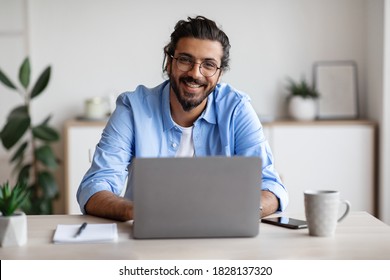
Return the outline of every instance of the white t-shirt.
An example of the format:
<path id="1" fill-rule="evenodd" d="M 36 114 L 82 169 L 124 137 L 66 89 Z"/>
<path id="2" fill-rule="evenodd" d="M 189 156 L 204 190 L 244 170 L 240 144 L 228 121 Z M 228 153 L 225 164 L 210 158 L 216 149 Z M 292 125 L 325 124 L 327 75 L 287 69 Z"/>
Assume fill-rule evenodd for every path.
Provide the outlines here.
<path id="1" fill-rule="evenodd" d="M 193 157 L 195 152 L 194 149 L 194 145 L 192 136 L 193 134 L 193 126 L 189 127 L 181 127 L 182 133 L 180 144 L 176 153 L 176 157 Z"/>

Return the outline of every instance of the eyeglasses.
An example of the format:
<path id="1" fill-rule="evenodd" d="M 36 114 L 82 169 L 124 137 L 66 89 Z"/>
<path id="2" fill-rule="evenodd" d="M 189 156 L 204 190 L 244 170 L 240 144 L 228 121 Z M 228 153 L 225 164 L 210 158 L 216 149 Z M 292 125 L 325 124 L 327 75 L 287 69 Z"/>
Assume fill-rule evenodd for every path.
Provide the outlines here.
<path id="1" fill-rule="evenodd" d="M 201 74 L 205 77 L 211 77 L 215 75 L 215 73 L 222 67 L 218 67 L 213 61 L 206 60 L 200 63 L 195 62 L 191 57 L 185 56 L 181 56 L 175 57 L 171 55 L 170 56 L 171 58 L 176 60 L 177 65 L 178 69 L 184 72 L 186 72 L 192 70 L 195 64 L 199 64 L 199 70 Z"/>

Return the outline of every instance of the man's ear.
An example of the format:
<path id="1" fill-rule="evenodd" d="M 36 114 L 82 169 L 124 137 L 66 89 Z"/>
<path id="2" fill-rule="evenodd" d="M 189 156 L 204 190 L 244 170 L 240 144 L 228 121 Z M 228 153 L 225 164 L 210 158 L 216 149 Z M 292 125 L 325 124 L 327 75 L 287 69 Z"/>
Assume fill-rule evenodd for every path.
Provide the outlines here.
<path id="1" fill-rule="evenodd" d="M 166 72 L 169 76 L 171 73 L 172 63 L 172 59 L 169 57 L 168 57 L 166 62 L 165 69 Z"/>
<path id="2" fill-rule="evenodd" d="M 172 71 L 172 60 L 168 60 L 167 63 L 167 71 L 170 75 Z"/>

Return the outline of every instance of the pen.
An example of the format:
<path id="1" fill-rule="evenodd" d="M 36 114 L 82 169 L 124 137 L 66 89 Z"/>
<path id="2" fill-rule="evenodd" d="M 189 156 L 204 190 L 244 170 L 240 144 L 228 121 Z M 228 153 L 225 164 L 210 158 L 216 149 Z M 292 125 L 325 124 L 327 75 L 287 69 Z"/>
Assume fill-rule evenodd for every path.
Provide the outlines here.
<path id="1" fill-rule="evenodd" d="M 73 236 L 75 237 L 79 236 L 83 231 L 86 227 L 87 225 L 87 224 L 85 221 L 79 228 L 75 235 Z"/>

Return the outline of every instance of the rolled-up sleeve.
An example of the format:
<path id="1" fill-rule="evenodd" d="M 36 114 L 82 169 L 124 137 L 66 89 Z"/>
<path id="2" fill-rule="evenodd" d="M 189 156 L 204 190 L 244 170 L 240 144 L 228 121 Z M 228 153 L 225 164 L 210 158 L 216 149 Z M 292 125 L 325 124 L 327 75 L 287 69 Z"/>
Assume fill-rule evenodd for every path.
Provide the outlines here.
<path id="1" fill-rule="evenodd" d="M 120 195 L 125 186 L 128 173 L 128 166 L 132 157 L 131 148 L 132 135 L 131 124 L 132 120 L 131 111 L 120 95 L 117 100 L 117 104 L 116 109 L 113 113 L 107 125 L 104 129 L 100 140 L 96 147 L 91 166 L 84 176 L 77 191 L 77 198 L 81 212 L 85 214 L 85 205 L 93 194 L 105 190 L 109 191 L 115 194 Z M 128 133 L 119 133 L 125 131 Z"/>
<path id="2" fill-rule="evenodd" d="M 274 167 L 273 160 L 273 156 L 270 148 L 268 143 L 265 139 L 261 144 L 261 149 L 260 156 L 262 159 L 262 190 L 267 190 L 273 193 L 278 198 L 279 202 L 279 207 L 278 211 L 284 211 L 288 204 L 289 199 L 287 191 L 278 174 Z"/>

